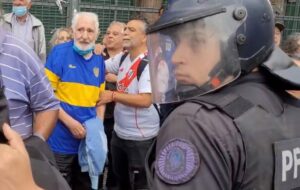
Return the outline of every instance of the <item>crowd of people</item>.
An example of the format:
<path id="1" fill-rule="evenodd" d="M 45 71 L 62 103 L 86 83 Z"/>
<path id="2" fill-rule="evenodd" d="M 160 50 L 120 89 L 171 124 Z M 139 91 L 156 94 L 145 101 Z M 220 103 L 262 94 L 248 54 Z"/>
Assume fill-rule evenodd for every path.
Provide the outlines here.
<path id="1" fill-rule="evenodd" d="M 47 54 L 44 26 L 40 20 L 30 13 L 31 0 L 12 0 L 12 13 L 4 14 L 0 24 L 0 121 L 2 126 L 0 136 L 0 189 L 25 189 L 94 190 L 197 189 L 252 189 L 263 190 L 300 188 L 298 169 L 300 141 L 300 132 L 297 128 L 300 92 L 300 33 L 295 32 L 282 41 L 282 35 L 285 29 L 284 21 L 273 17 L 279 13 L 272 8 L 268 0 L 223 0 L 219 1 L 173 0 L 159 10 L 160 18 L 152 25 L 141 15 L 134 16 L 125 23 L 116 21 L 110 23 L 101 43 L 97 43 L 100 32 L 98 15 L 91 12 L 78 12 L 73 17 L 71 26 L 54 30 L 48 45 L 52 48 Z"/>

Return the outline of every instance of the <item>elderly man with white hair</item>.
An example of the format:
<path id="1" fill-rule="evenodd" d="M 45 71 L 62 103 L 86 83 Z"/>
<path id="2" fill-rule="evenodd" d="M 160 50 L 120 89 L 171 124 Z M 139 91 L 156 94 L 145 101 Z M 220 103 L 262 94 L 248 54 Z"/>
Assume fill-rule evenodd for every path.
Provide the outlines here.
<path id="1" fill-rule="evenodd" d="M 98 36 L 99 28 L 98 16 L 96 14 L 87 12 L 79 12 L 74 17 L 72 21 L 72 25 L 74 40 L 55 46 L 49 55 L 46 64 L 46 74 L 53 88 L 57 98 L 60 100 L 61 109 L 59 111 L 59 119 L 51 136 L 49 137 L 48 142 L 55 155 L 58 166 L 60 171 L 67 180 L 73 189 L 91 189 L 91 185 L 89 175 L 80 171 L 78 158 L 79 146 L 82 139 L 87 138 L 91 135 L 97 135 L 97 133 L 91 134 L 89 130 L 86 126 L 86 122 L 94 118 L 99 119 L 103 121 L 104 110 L 104 106 L 96 107 L 96 103 L 99 98 L 99 94 L 105 89 L 105 65 L 102 56 L 93 53 L 95 42 Z"/>
<path id="2" fill-rule="evenodd" d="M 43 63 L 45 63 L 46 55 L 46 49 L 45 32 L 44 27 L 41 21 L 29 12 L 30 8 L 31 8 L 32 4 L 31 0 L 12 0 L 12 13 L 4 14 L 4 21 L 3 26 L 5 30 L 12 33 L 20 39 L 27 43 L 36 53 Z"/>

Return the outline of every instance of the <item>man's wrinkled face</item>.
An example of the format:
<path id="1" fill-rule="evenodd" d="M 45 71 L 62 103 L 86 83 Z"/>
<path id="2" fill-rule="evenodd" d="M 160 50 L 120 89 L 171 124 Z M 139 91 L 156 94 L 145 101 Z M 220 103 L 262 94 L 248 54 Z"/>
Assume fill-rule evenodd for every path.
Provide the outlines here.
<path id="1" fill-rule="evenodd" d="M 190 28 L 186 30 L 179 32 L 176 36 L 176 48 L 174 53 L 172 57 L 172 62 L 175 66 L 175 77 L 178 82 L 185 85 L 192 85 L 201 86 L 206 82 L 210 80 L 210 74 L 213 69 L 220 60 L 221 58 L 220 45 L 220 41 L 210 30 Z"/>
<path id="2" fill-rule="evenodd" d="M 105 45 L 107 49 L 113 48 L 118 49 L 123 48 L 123 43 L 124 31 L 124 27 L 118 24 L 112 24 L 107 30 L 105 36 Z"/>
<path id="3" fill-rule="evenodd" d="M 77 23 L 75 27 L 74 36 L 74 40 L 77 46 L 83 50 L 85 50 L 91 47 L 91 45 L 94 45 L 98 36 L 97 31 L 95 24 L 93 20 L 86 16 L 82 16 L 78 18 Z"/>
<path id="4" fill-rule="evenodd" d="M 134 48 L 139 47 L 144 44 L 146 44 L 146 40 L 145 25 L 142 21 L 138 20 L 132 20 L 128 22 L 125 29 L 123 41 L 123 45 L 125 49 L 130 49 Z"/>

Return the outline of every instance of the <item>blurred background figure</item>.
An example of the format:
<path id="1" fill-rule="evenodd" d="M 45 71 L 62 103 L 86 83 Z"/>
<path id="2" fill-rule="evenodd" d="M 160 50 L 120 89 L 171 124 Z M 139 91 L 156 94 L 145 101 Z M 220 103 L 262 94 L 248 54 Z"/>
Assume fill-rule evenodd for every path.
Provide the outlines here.
<path id="1" fill-rule="evenodd" d="M 282 34 L 285 28 L 284 23 L 283 16 L 280 11 L 278 7 L 274 6 L 273 8 L 273 12 L 275 17 L 275 21 L 274 34 L 274 41 L 275 45 L 279 47 L 281 43 L 282 38 Z"/>
<path id="2" fill-rule="evenodd" d="M 275 45 L 279 47 L 281 43 L 282 35 L 283 31 L 285 27 L 284 28 L 283 22 L 279 21 L 275 21 L 276 23 L 275 22 L 274 35 L 274 41 Z"/>
<path id="3" fill-rule="evenodd" d="M 4 15 L 4 21 L 3 26 L 5 30 L 11 32 L 20 39 L 26 42 L 35 52 L 42 61 L 42 63 L 45 63 L 46 57 L 46 51 L 45 30 L 43 24 L 40 20 L 30 13 L 29 11 L 32 5 L 31 0 L 12 0 L 12 12 Z"/>
<path id="4" fill-rule="evenodd" d="M 68 41 L 72 40 L 73 36 L 72 38 L 72 29 L 65 27 L 66 28 L 61 28 L 55 29 L 55 32 L 54 30 L 53 35 L 50 41 L 49 42 L 50 47 L 52 48 L 56 45 L 62 43 L 68 42 Z"/>
<path id="5" fill-rule="evenodd" d="M 4 11 L 2 7 L 2 2 L 0 2 L 0 25 L 1 27 L 3 23 L 3 19 Z"/>
<path id="6" fill-rule="evenodd" d="M 299 66 L 300 66 L 300 32 L 296 32 L 288 36 L 286 40 L 284 42 L 282 46 L 282 48 L 292 59 L 293 57 L 294 62 Z"/>
<path id="7" fill-rule="evenodd" d="M 294 33 L 293 33 L 287 37 L 287 38 L 283 43 L 282 47 L 283 51 L 289 55 L 293 60 L 296 65 L 300 67 L 300 33 L 298 32 Z M 299 99 L 300 99 L 300 91 L 296 90 L 289 90 L 288 92 L 295 97 Z"/>
<path id="8" fill-rule="evenodd" d="M 103 44 L 105 48 L 102 54 L 105 60 L 106 65 L 112 64 L 113 61 L 119 60 L 123 54 L 123 42 L 124 32 L 126 25 L 125 23 L 116 21 L 112 21 L 107 29 L 103 39 Z M 106 183 L 106 187 L 109 189 L 113 188 L 117 186 L 116 176 L 114 175 L 113 170 L 111 151 L 110 147 L 112 135 L 114 128 L 114 111 L 115 103 L 111 102 L 106 105 L 104 124 L 105 128 L 105 132 L 107 137 L 108 143 L 108 170 Z M 116 91 L 116 86 L 117 76 L 114 74 L 106 72 L 106 90 Z"/>

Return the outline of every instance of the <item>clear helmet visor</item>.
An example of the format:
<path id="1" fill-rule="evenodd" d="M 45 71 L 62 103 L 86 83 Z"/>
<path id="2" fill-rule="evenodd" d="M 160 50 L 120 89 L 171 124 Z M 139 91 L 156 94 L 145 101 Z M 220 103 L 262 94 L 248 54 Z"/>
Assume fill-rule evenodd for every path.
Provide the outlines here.
<path id="1" fill-rule="evenodd" d="M 148 57 L 150 61 L 150 72 L 152 87 L 152 93 L 154 102 L 159 103 L 165 103 L 181 101 L 195 96 L 202 95 L 215 90 L 233 81 L 240 75 L 241 71 L 238 53 L 235 41 L 235 32 L 241 23 L 230 19 L 228 22 L 224 21 L 224 13 L 192 21 L 161 30 L 157 32 L 149 34 L 147 39 L 148 47 Z"/>

